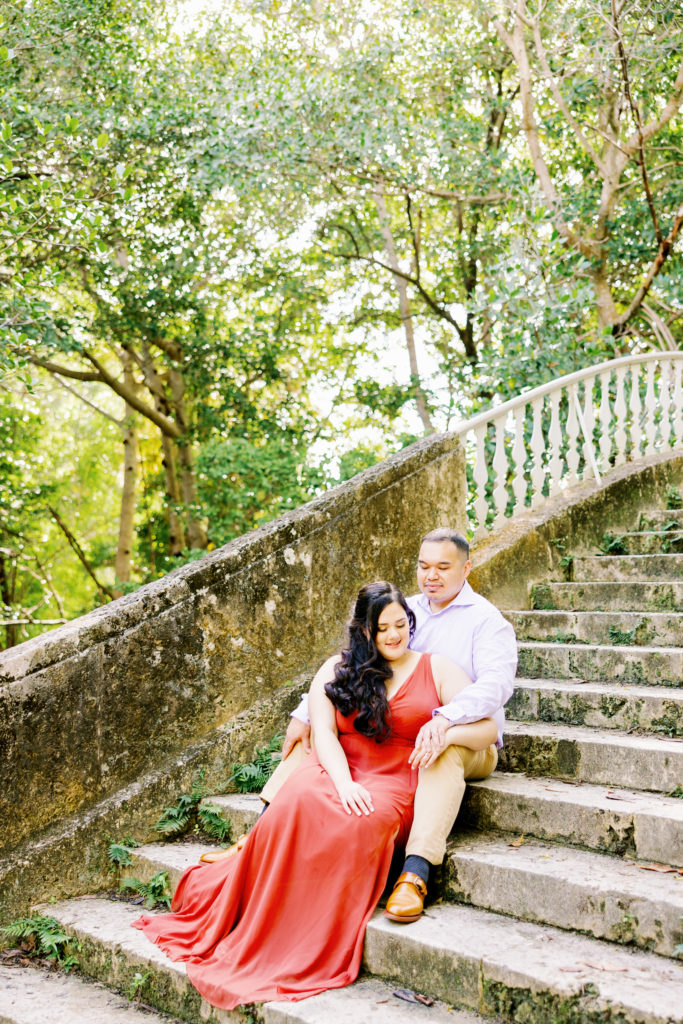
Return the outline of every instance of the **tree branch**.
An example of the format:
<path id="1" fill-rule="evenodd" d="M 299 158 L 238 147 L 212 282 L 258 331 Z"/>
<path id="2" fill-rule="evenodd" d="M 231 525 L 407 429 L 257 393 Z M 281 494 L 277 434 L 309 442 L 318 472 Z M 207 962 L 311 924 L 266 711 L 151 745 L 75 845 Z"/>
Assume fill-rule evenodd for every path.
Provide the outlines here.
<path id="1" fill-rule="evenodd" d="M 52 507 L 48 505 L 48 510 L 55 521 L 64 534 L 69 544 L 82 564 L 88 574 L 94 581 L 98 589 L 102 594 L 110 599 L 114 600 L 114 595 L 112 590 L 98 580 L 83 551 L 78 542 L 56 511 Z"/>
<path id="2" fill-rule="evenodd" d="M 626 311 L 620 314 L 615 324 L 616 333 L 622 333 L 624 327 L 641 305 L 647 294 L 654 280 L 668 256 L 676 240 L 683 222 L 683 205 L 675 214 L 671 230 L 668 236 L 662 239 L 656 256 L 644 279 Z"/>

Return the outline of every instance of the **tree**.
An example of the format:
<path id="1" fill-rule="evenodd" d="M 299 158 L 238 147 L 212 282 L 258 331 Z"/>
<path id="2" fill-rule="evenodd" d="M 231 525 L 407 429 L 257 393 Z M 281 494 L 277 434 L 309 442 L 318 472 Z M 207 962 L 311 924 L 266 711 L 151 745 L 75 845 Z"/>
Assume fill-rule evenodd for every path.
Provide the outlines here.
<path id="1" fill-rule="evenodd" d="M 658 296 L 655 284 L 672 257 L 683 221 L 680 188 L 680 124 L 675 120 L 683 101 L 683 62 L 680 55 L 683 17 L 673 4 L 643 4 L 636 0 L 588 0 L 580 4 L 544 3 L 535 8 L 525 0 L 508 0 L 509 17 L 496 23 L 497 32 L 514 59 L 519 82 L 522 121 L 534 174 L 555 230 L 574 257 L 571 271 L 592 281 L 598 324 L 622 344 L 625 335 L 650 329 L 657 318 L 645 298 L 669 312 L 666 285 Z"/>

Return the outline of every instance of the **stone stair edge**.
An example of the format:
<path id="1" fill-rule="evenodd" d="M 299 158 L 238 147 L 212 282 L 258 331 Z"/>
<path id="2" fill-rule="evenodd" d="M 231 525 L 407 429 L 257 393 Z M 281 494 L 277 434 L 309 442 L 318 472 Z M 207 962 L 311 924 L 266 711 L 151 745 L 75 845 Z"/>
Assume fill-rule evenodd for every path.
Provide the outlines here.
<path id="1" fill-rule="evenodd" d="M 371 920 L 366 935 L 365 968 L 373 975 L 453 1004 L 455 988 L 459 1005 L 490 1017 L 504 1011 L 508 1002 L 528 998 L 529 992 L 542 995 L 557 1005 L 585 990 L 586 982 L 601 990 L 585 1021 L 602 1021 L 597 1012 L 606 995 L 623 1016 L 621 1020 L 665 1024 L 668 1011 L 683 1000 L 683 967 L 654 954 L 628 950 L 598 940 L 464 906 L 432 906 L 422 920 L 408 927 L 389 923 L 379 913 Z M 50 913 L 81 942 L 86 972 L 100 980 L 122 980 L 142 968 L 155 976 L 151 988 L 166 1012 L 177 1013 L 179 1006 L 186 1021 L 211 1024 L 245 1019 L 210 1009 L 190 986 L 181 964 L 173 964 L 139 932 L 126 927 L 139 914 L 139 908 L 83 898 L 51 906 Z M 643 973 L 658 981 L 660 1007 L 653 1010 L 649 988 L 643 992 Z M 608 993 L 602 991 L 611 974 L 602 972 L 601 962 L 618 963 L 620 986 L 608 985 Z M 557 957 L 564 963 L 576 963 L 582 979 L 558 974 Z M 544 943 L 558 955 L 544 960 Z M 520 939 L 525 943 L 521 962 L 517 947 Z M 549 965 L 554 964 L 555 978 L 548 980 Z M 480 935 L 472 941 L 473 925 Z M 647 1009 L 650 1017 L 639 1016 Z"/>

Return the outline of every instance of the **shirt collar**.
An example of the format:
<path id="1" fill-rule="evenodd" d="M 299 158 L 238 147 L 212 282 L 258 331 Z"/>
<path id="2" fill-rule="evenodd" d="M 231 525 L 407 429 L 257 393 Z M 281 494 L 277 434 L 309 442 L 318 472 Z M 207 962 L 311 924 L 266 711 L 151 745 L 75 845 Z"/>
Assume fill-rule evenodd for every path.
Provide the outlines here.
<path id="1" fill-rule="evenodd" d="M 435 612 L 431 610 L 428 597 L 421 592 L 417 599 L 417 604 L 429 614 L 435 617 L 449 611 L 449 609 L 458 606 L 467 606 L 475 603 L 475 593 L 471 587 L 466 579 L 463 586 L 457 596 L 443 608 Z"/>

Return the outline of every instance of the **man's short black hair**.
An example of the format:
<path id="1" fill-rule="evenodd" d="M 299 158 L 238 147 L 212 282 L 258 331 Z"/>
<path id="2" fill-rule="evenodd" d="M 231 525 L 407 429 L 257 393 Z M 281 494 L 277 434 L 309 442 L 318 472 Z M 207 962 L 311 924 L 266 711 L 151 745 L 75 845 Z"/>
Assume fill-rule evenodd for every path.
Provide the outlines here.
<path id="1" fill-rule="evenodd" d="M 439 527 L 426 534 L 422 539 L 421 544 L 428 542 L 438 542 L 449 541 L 453 543 L 457 549 L 463 553 L 467 561 L 470 556 L 469 544 L 465 536 L 460 532 L 449 527 Z"/>

